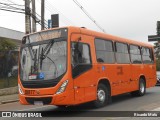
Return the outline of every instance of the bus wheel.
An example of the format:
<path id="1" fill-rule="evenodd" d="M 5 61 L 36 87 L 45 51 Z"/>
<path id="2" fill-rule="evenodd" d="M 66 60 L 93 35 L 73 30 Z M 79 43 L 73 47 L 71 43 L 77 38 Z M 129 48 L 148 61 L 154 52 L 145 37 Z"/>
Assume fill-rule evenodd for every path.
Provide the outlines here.
<path id="1" fill-rule="evenodd" d="M 146 84 L 144 79 L 142 78 L 140 78 L 139 83 L 139 89 L 137 91 L 131 92 L 131 95 L 134 96 L 143 96 L 146 92 Z"/>
<path id="2" fill-rule="evenodd" d="M 97 93 L 97 101 L 96 99 L 93 103 L 96 108 L 102 107 L 106 105 L 108 103 L 109 97 L 109 92 L 106 86 L 105 85 L 100 83 L 98 86 Z"/>

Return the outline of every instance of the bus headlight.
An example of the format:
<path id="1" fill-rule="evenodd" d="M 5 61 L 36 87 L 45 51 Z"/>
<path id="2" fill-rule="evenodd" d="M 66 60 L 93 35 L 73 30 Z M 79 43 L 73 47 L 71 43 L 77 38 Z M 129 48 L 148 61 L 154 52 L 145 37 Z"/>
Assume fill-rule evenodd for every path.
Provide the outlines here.
<path id="1" fill-rule="evenodd" d="M 67 80 L 65 81 L 64 81 L 56 93 L 57 94 L 59 94 L 65 91 L 66 87 L 68 83 L 68 80 Z"/>
<path id="2" fill-rule="evenodd" d="M 20 85 L 18 83 L 18 89 L 20 94 L 24 94 L 24 92 L 22 90 Z"/>

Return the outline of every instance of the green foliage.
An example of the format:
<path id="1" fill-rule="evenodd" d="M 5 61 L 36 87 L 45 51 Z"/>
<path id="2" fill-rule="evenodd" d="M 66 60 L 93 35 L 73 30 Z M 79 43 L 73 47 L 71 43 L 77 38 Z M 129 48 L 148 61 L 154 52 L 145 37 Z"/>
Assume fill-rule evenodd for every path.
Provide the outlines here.
<path id="1" fill-rule="evenodd" d="M 159 71 L 160 71 L 160 57 L 159 52 L 154 51 L 157 53 L 155 53 L 156 59 L 156 70 Z M 158 47 L 159 43 L 157 42 L 155 43 L 154 44 L 154 48 L 158 49 Z"/>
<path id="2" fill-rule="evenodd" d="M 6 51 L 13 50 L 17 47 L 16 43 L 7 38 L 0 38 L 0 51 Z"/>
<path id="3" fill-rule="evenodd" d="M 157 59 L 156 62 L 156 70 L 159 71 L 160 71 L 160 59 Z"/>
<path id="4" fill-rule="evenodd" d="M 16 59 L 17 60 L 18 59 L 17 56 L 19 56 L 13 53 L 17 51 L 14 51 L 17 47 L 16 43 L 11 40 L 6 38 L 1 38 L 0 36 L 0 78 L 5 77 L 7 77 L 8 73 L 11 72 L 12 66 L 16 65 L 17 63 Z"/>
<path id="5" fill-rule="evenodd" d="M 15 76 L 15 77 L 4 78 L 0 78 L 0 89 L 11 87 L 13 87 L 17 86 L 18 82 L 17 84 L 18 80 L 17 81 L 18 77 L 19 76 Z"/>

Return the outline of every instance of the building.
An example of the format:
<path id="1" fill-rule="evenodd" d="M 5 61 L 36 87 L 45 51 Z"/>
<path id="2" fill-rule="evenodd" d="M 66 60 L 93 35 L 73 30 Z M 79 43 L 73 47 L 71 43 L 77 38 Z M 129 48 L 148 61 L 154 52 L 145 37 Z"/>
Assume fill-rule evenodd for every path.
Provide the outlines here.
<path id="1" fill-rule="evenodd" d="M 6 28 L 2 27 L 0 27 L 0 40 L 3 38 L 8 38 L 8 39 L 13 41 L 14 42 L 19 46 L 21 42 L 22 38 L 25 34 L 25 33 L 18 31 Z"/>
<path id="2" fill-rule="evenodd" d="M 15 50 L 1 51 L 0 52 L 0 79 L 7 79 L 3 82 L 0 82 L 0 88 L 4 86 L 5 86 L 6 83 L 5 82 L 7 81 L 9 77 L 17 76 L 15 77 L 15 81 L 17 80 L 16 77 L 17 79 L 18 63 L 18 53 L 19 55 L 18 51 L 19 49 L 13 49 Z M 22 38 L 25 34 L 25 33 L 18 31 L 2 27 L 0 27 L 0 44 L 5 38 L 7 41 L 11 41 L 15 43 L 16 43 L 17 47 L 17 48 L 21 47 L 20 46 Z"/>

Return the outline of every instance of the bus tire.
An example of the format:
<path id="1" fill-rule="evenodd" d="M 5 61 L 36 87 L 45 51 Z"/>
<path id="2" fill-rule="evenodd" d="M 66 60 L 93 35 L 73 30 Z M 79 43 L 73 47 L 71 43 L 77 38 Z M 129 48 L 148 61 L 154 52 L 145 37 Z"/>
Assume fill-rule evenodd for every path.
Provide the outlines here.
<path id="1" fill-rule="evenodd" d="M 93 101 L 93 103 L 94 107 L 99 108 L 104 106 L 108 104 L 106 103 L 109 103 L 109 91 L 106 86 L 107 85 L 105 85 L 101 83 L 98 85 L 97 92 L 97 100 Z"/>
<path id="2" fill-rule="evenodd" d="M 146 92 L 146 84 L 144 79 L 142 78 L 140 78 L 139 83 L 139 89 L 137 91 L 131 92 L 131 95 L 134 96 L 143 96 Z"/>

